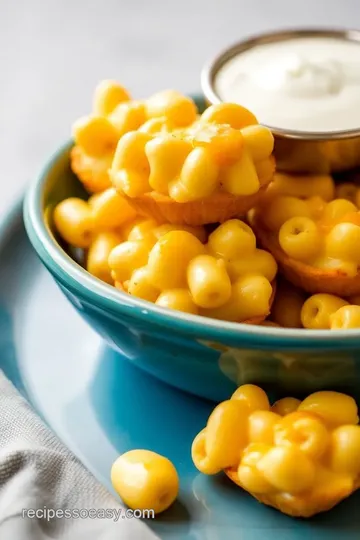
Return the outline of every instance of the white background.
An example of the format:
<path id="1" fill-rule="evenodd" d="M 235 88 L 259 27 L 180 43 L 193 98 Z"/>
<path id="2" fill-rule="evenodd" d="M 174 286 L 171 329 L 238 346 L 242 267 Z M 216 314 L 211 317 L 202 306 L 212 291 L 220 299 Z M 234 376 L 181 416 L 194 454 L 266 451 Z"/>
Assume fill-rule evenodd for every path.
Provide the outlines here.
<path id="1" fill-rule="evenodd" d="M 89 110 L 92 89 L 100 78 L 115 78 L 130 88 L 135 96 L 140 97 L 166 87 L 174 87 L 186 92 L 199 90 L 199 73 L 204 62 L 221 48 L 251 33 L 291 26 L 360 26 L 360 0 L 103 0 L 0 0 L 0 214 L 4 211 L 34 177 L 51 152 L 68 137 L 72 120 Z"/>

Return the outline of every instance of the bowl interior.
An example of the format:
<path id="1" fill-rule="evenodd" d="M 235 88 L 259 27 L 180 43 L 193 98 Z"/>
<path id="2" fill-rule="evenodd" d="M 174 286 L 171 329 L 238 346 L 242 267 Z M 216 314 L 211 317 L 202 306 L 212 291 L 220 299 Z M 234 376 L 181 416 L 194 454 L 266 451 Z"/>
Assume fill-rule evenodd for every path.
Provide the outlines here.
<path id="1" fill-rule="evenodd" d="M 73 144 L 71 140 L 55 153 L 39 176 L 34 180 L 29 189 L 24 204 L 24 217 L 26 229 L 30 240 L 43 263 L 60 283 L 77 295 L 113 315 L 129 315 L 130 319 L 135 317 L 164 330 L 201 339 L 209 339 L 230 345 L 260 349 L 308 349 L 339 350 L 360 348 L 360 331 L 352 330 L 335 332 L 323 331 L 307 331 L 295 329 L 281 329 L 224 322 L 165 309 L 121 292 L 90 275 L 81 265 L 81 257 L 61 240 L 54 230 L 52 216 L 55 205 L 66 197 L 74 196 L 86 199 L 88 195 L 70 168 L 69 153 Z M 201 112 L 205 107 L 205 100 L 197 96 L 196 101 Z"/>

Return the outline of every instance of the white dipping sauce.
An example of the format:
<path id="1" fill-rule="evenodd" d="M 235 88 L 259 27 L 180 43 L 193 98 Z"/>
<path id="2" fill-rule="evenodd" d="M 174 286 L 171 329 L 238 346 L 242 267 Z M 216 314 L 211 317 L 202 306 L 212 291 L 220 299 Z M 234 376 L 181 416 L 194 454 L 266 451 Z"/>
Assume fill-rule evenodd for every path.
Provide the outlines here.
<path id="1" fill-rule="evenodd" d="M 215 81 L 215 90 L 222 101 L 236 102 L 250 109 L 257 117 L 260 122 L 269 126 L 293 130 L 303 130 L 313 132 L 323 132 L 349 130 L 360 128 L 360 43 L 337 38 L 320 37 L 299 38 L 259 45 L 240 53 L 224 64 L 217 74 Z"/>

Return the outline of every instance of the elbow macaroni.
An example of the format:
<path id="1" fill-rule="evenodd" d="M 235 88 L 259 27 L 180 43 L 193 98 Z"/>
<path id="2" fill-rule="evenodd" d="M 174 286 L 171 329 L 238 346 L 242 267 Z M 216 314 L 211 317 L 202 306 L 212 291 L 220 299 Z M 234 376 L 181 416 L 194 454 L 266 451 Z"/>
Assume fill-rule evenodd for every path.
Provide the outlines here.
<path id="1" fill-rule="evenodd" d="M 277 264 L 270 254 L 256 247 L 256 239 L 250 226 L 239 220 L 230 220 L 217 227 L 208 237 L 204 228 L 160 223 L 153 219 L 141 218 L 136 215 L 125 199 L 111 187 L 101 193 L 91 196 L 88 202 L 78 199 L 69 199 L 62 202 L 55 208 L 54 216 L 55 224 L 62 237 L 75 246 L 88 249 L 86 269 L 96 277 L 130 294 L 164 307 L 215 318 L 238 322 L 256 319 L 260 322 L 269 314 L 273 293 L 272 283 L 277 273 Z"/>
<path id="2" fill-rule="evenodd" d="M 274 140 L 270 130 L 258 124 L 253 114 L 242 106 L 235 104 L 220 104 L 209 107 L 203 114 L 199 116 L 194 100 L 174 90 L 166 90 L 142 100 L 134 100 L 123 87 L 114 81 L 106 80 L 98 85 L 95 91 L 92 112 L 74 123 L 73 132 L 75 145 L 71 152 L 71 166 L 89 193 L 98 193 L 111 186 L 130 200 L 131 204 L 141 213 L 170 222 L 196 225 L 225 220 L 230 217 L 245 215 L 271 181 L 275 168 L 275 163 L 272 155 Z M 187 205 L 184 213 L 182 205 Z"/>
<path id="3" fill-rule="evenodd" d="M 118 143 L 122 136 L 130 132 L 139 131 L 153 136 L 161 132 L 185 127 L 193 123 L 196 119 L 197 113 L 195 104 L 191 99 L 175 91 L 160 92 L 146 100 L 133 100 L 127 90 L 115 81 L 109 80 L 103 80 L 96 88 L 94 94 L 92 112 L 74 123 L 73 132 L 75 146 L 71 154 L 71 163 L 74 171 L 90 193 L 97 193 L 111 185 L 108 172 Z M 128 179 L 138 185 L 139 179 L 134 175 L 125 175 Z"/>
<path id="4" fill-rule="evenodd" d="M 177 497 L 179 489 L 179 479 L 178 474 L 172 462 L 164 456 L 148 450 L 140 449 L 137 449 L 126 452 L 119 456 L 113 464 L 111 470 L 111 478 L 112 484 L 115 490 L 120 496 L 126 505 L 133 509 L 139 509 L 143 510 L 152 509 L 155 514 L 159 514 L 171 506 Z"/>
<path id="5" fill-rule="evenodd" d="M 262 183 L 270 180 L 275 169 L 271 156 L 273 150 L 274 140 L 270 130 L 258 124 L 254 115 L 242 106 L 235 104 L 220 104 L 211 106 L 199 117 L 196 106 L 192 99 L 174 90 L 166 90 L 141 101 L 132 99 L 126 90 L 115 81 L 105 80 L 97 86 L 94 96 L 92 113 L 76 122 L 73 127 L 76 153 L 82 157 L 72 160 L 74 171 L 90 190 L 97 193 L 103 183 L 102 175 L 108 175 L 104 161 L 106 156 L 114 158 L 110 171 L 110 178 L 115 188 L 133 198 L 143 195 L 151 189 L 156 193 L 161 193 L 180 203 L 201 200 L 221 191 L 237 196 L 251 195 L 258 192 Z M 132 139 L 133 145 L 121 140 L 129 133 L 136 139 L 135 135 L 147 136 L 147 144 L 139 145 Z M 97 172 L 91 182 L 87 181 L 86 158 L 91 158 Z M 147 163 L 143 168 L 133 165 L 139 161 L 143 164 L 145 159 Z"/>
<path id="6" fill-rule="evenodd" d="M 215 408 L 208 420 L 207 425 L 195 438 L 192 447 L 192 455 L 195 466 L 205 474 L 215 474 L 222 469 L 237 484 L 260 501 L 293 516 L 308 517 L 331 508 L 360 487 L 360 429 L 356 403 L 350 396 L 335 392 L 316 392 L 301 402 L 293 398 L 284 398 L 270 406 L 267 396 L 260 388 L 253 385 L 240 386 L 230 400 L 222 403 Z"/>
<path id="7" fill-rule="evenodd" d="M 211 108 L 214 116 L 206 114 L 209 108 L 193 126 L 176 130 L 169 133 L 152 133 L 151 129 L 138 130 L 152 138 L 145 145 L 145 152 L 148 162 L 148 170 L 145 174 L 149 183 L 144 182 L 144 188 L 133 190 L 130 184 L 118 183 L 117 179 L 119 171 L 127 167 L 115 157 L 110 174 L 115 186 L 131 197 L 137 197 L 148 192 L 149 185 L 154 192 L 161 193 L 180 203 L 204 199 L 219 191 L 224 191 L 235 196 L 251 195 L 259 191 L 261 184 L 256 167 L 256 163 L 269 163 L 267 176 L 272 167 L 270 158 L 273 148 L 273 138 L 270 131 L 261 126 L 254 126 L 243 133 L 237 128 L 215 122 L 218 105 Z M 159 107 L 159 118 L 166 117 L 166 107 Z M 242 114 L 243 108 L 236 105 L 227 105 L 233 113 L 239 107 Z M 144 151 L 138 150 L 138 160 L 144 160 Z M 153 106 L 146 109 L 155 114 Z M 222 112 L 226 111 L 226 106 L 221 106 Z M 123 147 L 121 138 L 118 146 Z M 133 148 L 129 148 L 128 152 L 134 152 Z"/>
<path id="8" fill-rule="evenodd" d="M 267 230 L 270 237 L 274 237 L 282 251 L 289 259 L 326 272 L 338 272 L 341 276 L 356 277 L 360 263 L 360 213 L 356 205 L 348 199 L 338 198 L 329 201 L 334 185 L 328 182 L 325 177 L 314 178 L 314 185 L 319 184 L 319 192 L 322 196 L 304 196 L 304 192 L 295 184 L 301 180 L 292 180 L 287 184 L 280 174 L 281 181 L 276 179 L 269 189 L 261 208 L 260 220 Z M 318 292 L 331 292 L 326 290 L 322 291 L 320 282 Z M 305 187 L 308 182 L 304 181 Z"/>
<path id="9" fill-rule="evenodd" d="M 273 136 L 266 127 L 259 125 L 254 115 L 242 106 L 229 103 L 214 104 L 199 115 L 193 100 L 173 90 L 162 91 L 144 100 L 134 100 L 124 88 L 114 81 L 105 80 L 95 90 L 92 113 L 74 123 L 73 130 L 75 145 L 71 152 L 72 167 L 91 195 L 87 202 L 73 197 L 58 204 L 54 212 L 54 224 L 61 236 L 73 246 L 87 250 L 87 268 L 94 275 L 120 289 L 163 306 L 224 320 L 262 323 L 272 307 L 272 321 L 265 321 L 265 325 L 340 330 L 360 327 L 360 308 L 354 302 L 341 299 L 346 292 L 346 282 L 337 289 L 331 282 L 336 295 L 316 294 L 307 299 L 301 289 L 323 294 L 321 275 L 356 279 L 350 291 L 355 297 L 360 288 L 357 284 L 360 265 L 360 232 L 359 189 L 353 182 L 336 185 L 329 175 L 299 176 L 277 173 L 257 207 L 248 216 L 254 230 L 243 220 L 226 218 L 230 215 L 242 215 L 250 206 L 239 204 L 239 200 L 257 201 L 251 198 L 265 187 L 274 174 Z M 280 283 L 273 307 L 274 282 L 278 269 L 277 260 L 284 274 L 301 290 Z M 212 233 L 198 223 L 210 223 L 215 215 L 220 223 Z M 291 262 L 295 262 L 301 270 L 285 271 L 283 255 Z M 259 213 L 267 234 L 264 239 L 256 217 Z M 308 289 L 306 270 L 316 273 Z M 255 231 L 265 249 L 258 249 Z"/>
<path id="10" fill-rule="evenodd" d="M 263 251 L 256 248 L 256 242 L 250 227 L 236 219 L 222 225 L 211 234 L 207 244 L 202 243 L 204 239 L 203 230 L 179 226 L 159 225 L 150 220 L 145 220 L 128 231 L 127 241 L 114 248 L 109 257 L 109 265 L 116 282 L 124 283 L 130 280 L 127 286 L 128 292 L 154 302 L 161 306 L 210 317 L 239 322 L 254 318 L 264 319 L 269 312 L 273 289 L 271 283 L 276 273 L 276 264 L 271 255 L 263 258 Z M 263 262 L 250 271 L 250 265 L 244 265 L 243 270 L 239 268 L 236 274 L 230 271 L 232 265 L 244 259 L 244 255 L 251 260 L 260 252 Z M 141 267 L 141 275 L 146 275 L 146 290 L 133 275 Z M 222 236 L 224 239 L 224 247 L 220 256 Z M 235 243 L 241 238 L 240 246 Z"/>

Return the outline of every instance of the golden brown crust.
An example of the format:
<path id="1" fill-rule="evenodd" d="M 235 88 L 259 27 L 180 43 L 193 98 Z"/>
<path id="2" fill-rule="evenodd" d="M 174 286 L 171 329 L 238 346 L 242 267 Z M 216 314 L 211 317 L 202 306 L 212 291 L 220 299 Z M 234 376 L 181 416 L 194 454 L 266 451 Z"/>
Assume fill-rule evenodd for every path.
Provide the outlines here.
<path id="1" fill-rule="evenodd" d="M 310 500 L 308 494 L 290 497 L 288 501 L 282 494 L 272 494 L 270 495 L 250 493 L 259 502 L 277 509 L 283 513 L 295 517 L 299 517 L 308 518 L 321 512 L 328 511 L 352 493 L 350 485 L 346 482 L 335 492 L 330 493 L 323 490 L 321 498 L 316 497 L 316 500 Z M 230 480 L 243 489 L 238 479 L 236 470 L 228 469 L 224 471 Z"/>
<path id="2" fill-rule="evenodd" d="M 333 294 L 342 297 L 346 297 L 360 294 L 360 273 L 353 277 L 349 277 L 342 270 L 325 270 L 313 267 L 302 262 L 292 259 L 286 255 L 279 245 L 276 235 L 270 231 L 266 229 L 260 219 L 260 216 L 255 212 L 251 220 L 251 224 L 258 239 L 261 245 L 271 253 L 278 263 L 280 272 L 294 285 L 312 294 L 321 293 Z"/>
<path id="3" fill-rule="evenodd" d="M 71 168 L 89 193 L 96 193 L 104 190 L 111 186 L 108 171 L 111 166 L 113 156 L 110 154 L 102 158 L 96 158 L 86 155 L 80 147 L 75 146 L 71 149 L 70 156 Z"/>
<path id="4" fill-rule="evenodd" d="M 257 204 L 264 193 L 271 179 L 262 184 L 258 192 L 252 195 L 241 197 L 222 192 L 216 193 L 209 197 L 200 201 L 195 201 L 184 203 L 178 203 L 168 196 L 153 192 L 147 193 L 139 197 L 134 198 L 126 197 L 128 201 L 135 209 L 139 214 L 152 217 L 161 222 L 163 221 L 176 224 L 184 224 L 192 226 L 196 226 L 211 223 L 221 223 L 231 218 L 243 216 L 253 207 Z"/>

